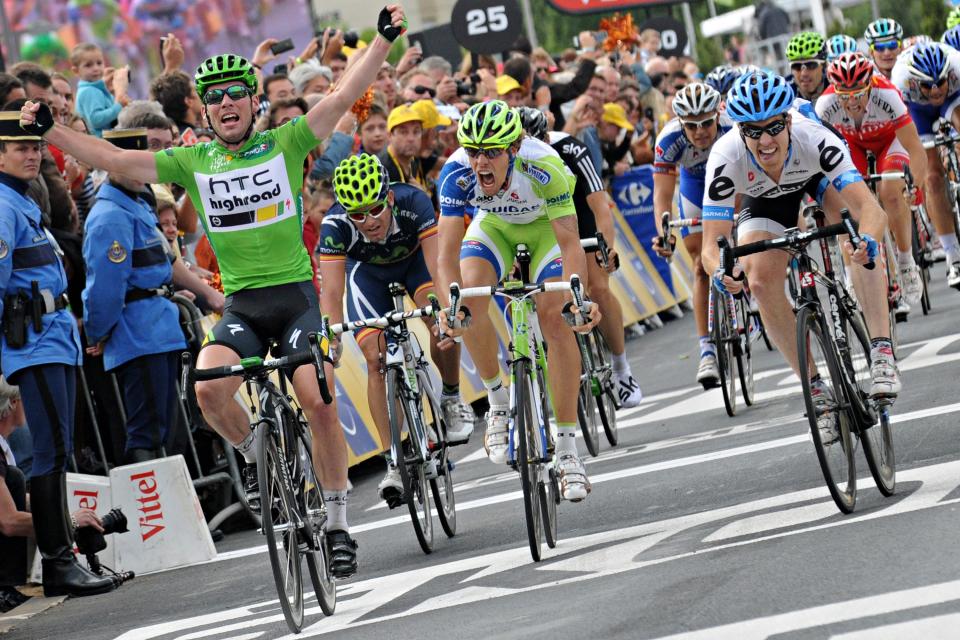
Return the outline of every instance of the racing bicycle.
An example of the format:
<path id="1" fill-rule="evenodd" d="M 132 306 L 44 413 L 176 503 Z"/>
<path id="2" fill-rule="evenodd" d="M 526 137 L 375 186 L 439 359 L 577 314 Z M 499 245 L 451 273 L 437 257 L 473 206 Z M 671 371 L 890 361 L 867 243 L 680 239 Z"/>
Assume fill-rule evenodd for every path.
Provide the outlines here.
<path id="1" fill-rule="evenodd" d="M 726 274 L 731 275 L 735 258 L 774 249 L 788 250 L 797 259 L 790 262 L 800 287 L 797 314 L 797 345 L 806 413 L 821 470 L 832 498 L 842 513 L 852 513 L 856 503 L 856 482 L 855 451 L 860 443 L 876 485 L 883 495 L 891 496 L 895 489 L 894 445 L 888 410 L 893 400 L 888 398 L 870 399 L 868 394 L 871 383 L 870 364 L 870 342 L 862 312 L 834 272 L 831 243 L 836 243 L 836 236 L 847 234 L 856 247 L 861 239 L 847 209 L 841 210 L 841 223 L 824 226 L 823 213 L 819 208 L 815 213 L 817 227 L 811 230 L 787 229 L 783 236 L 735 247 L 722 252 L 721 264 Z M 808 244 L 819 240 L 823 264 L 821 269 L 807 252 Z"/>
<path id="2" fill-rule="evenodd" d="M 329 327 L 330 337 L 363 328 L 382 329 L 381 338 L 385 342 L 380 353 L 381 373 L 385 375 L 387 411 L 391 435 L 391 452 L 402 482 L 403 492 L 399 502 L 407 505 L 418 542 L 423 552 L 429 554 L 433 551 L 434 534 L 431 493 L 441 526 L 448 537 L 455 536 L 457 523 L 453 477 L 454 464 L 449 458 L 449 447 L 446 436 L 447 430 L 439 397 L 430 374 L 429 364 L 415 335 L 408 329 L 407 322 L 414 318 L 434 317 L 439 309 L 437 298 L 431 296 L 431 305 L 404 311 L 404 287 L 397 283 L 387 285 L 395 307 L 384 316 L 334 324 Z"/>
<path id="3" fill-rule="evenodd" d="M 192 355 L 186 351 L 182 356 L 183 366 L 181 389 L 186 390 L 189 383 L 235 376 L 243 378 L 248 396 L 259 406 L 250 406 L 250 413 L 254 418 L 250 426 L 255 436 L 258 482 L 261 505 L 261 533 L 267 538 L 267 548 L 281 609 L 289 629 L 298 634 L 303 625 L 304 607 L 302 560 L 306 563 L 319 605 L 325 615 L 333 615 L 336 604 L 336 586 L 329 566 L 326 530 L 327 514 L 320 483 L 316 475 L 311 451 L 311 431 L 302 410 L 288 393 L 286 379 L 298 366 L 312 364 L 315 368 L 322 398 L 326 404 L 332 402 L 324 370 L 323 355 L 327 349 L 327 340 L 312 332 L 308 337 L 309 351 L 276 359 L 244 358 L 239 364 L 203 369 L 192 369 Z"/>

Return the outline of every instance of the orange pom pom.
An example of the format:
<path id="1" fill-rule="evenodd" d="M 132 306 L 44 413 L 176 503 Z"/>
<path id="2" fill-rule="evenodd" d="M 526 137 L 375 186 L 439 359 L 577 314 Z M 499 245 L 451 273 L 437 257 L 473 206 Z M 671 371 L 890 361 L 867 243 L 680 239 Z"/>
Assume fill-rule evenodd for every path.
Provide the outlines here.
<path id="1" fill-rule="evenodd" d="M 605 50 L 609 52 L 624 46 L 633 46 L 639 42 L 639 34 L 635 25 L 631 14 L 622 15 L 617 13 L 610 18 L 605 18 L 600 21 L 600 30 L 607 32 L 607 38 L 603 41 L 602 45 Z"/>

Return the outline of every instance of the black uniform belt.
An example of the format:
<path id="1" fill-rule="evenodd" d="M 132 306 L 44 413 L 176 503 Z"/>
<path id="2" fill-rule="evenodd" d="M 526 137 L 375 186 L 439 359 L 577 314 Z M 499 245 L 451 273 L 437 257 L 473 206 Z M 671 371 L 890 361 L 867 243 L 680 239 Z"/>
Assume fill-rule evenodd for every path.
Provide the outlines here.
<path id="1" fill-rule="evenodd" d="M 165 285 L 158 288 L 148 289 L 132 289 L 127 291 L 125 298 L 125 304 L 128 304 L 132 302 L 147 299 L 156 296 L 171 297 L 172 291 L 168 285 Z"/>

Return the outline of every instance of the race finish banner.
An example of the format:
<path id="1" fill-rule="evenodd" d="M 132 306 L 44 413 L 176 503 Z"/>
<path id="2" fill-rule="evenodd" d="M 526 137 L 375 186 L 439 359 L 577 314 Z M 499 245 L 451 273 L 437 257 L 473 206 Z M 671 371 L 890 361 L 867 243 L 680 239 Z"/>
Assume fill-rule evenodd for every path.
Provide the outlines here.
<path id="1" fill-rule="evenodd" d="M 594 13 L 605 13 L 640 8 L 682 3 L 686 0 L 547 0 L 548 4 L 560 12 L 577 15 L 582 15 Z"/>
<path id="2" fill-rule="evenodd" d="M 224 53 L 234 53 L 250 58 L 259 43 L 267 38 L 292 39 L 295 49 L 273 61 L 278 64 L 287 63 L 286 55 L 295 56 L 305 48 L 313 34 L 307 3 L 294 0 L 86 0 L 82 1 L 42 0 L 27 2 L 0 0 L 8 4 L 7 15 L 13 35 L 19 45 L 20 58 L 69 74 L 70 70 L 68 56 L 71 49 L 80 42 L 95 43 L 104 52 L 108 66 L 130 65 L 132 86 L 138 95 L 147 95 L 149 82 L 163 67 L 160 57 L 160 38 L 172 32 L 184 47 L 185 59 L 182 68 L 190 74 L 208 56 Z M 269 73 L 273 66 L 268 66 L 263 73 Z"/>

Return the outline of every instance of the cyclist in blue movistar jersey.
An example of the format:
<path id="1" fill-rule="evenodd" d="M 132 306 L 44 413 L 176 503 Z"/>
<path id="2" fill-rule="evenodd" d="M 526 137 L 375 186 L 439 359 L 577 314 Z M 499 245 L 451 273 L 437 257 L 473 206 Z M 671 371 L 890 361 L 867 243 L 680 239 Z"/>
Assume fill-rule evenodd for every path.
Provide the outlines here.
<path id="1" fill-rule="evenodd" d="M 344 159 L 333 173 L 333 188 L 338 201 L 324 216 L 318 249 L 322 279 L 321 307 L 334 324 L 343 321 L 343 297 L 346 284 L 348 321 L 381 316 L 394 308 L 388 288 L 393 281 L 402 284 L 417 306 L 426 306 L 433 288 L 437 251 L 437 228 L 434 208 L 428 195 L 416 186 L 403 183 L 389 183 L 386 169 L 376 156 L 363 154 Z M 379 487 L 380 496 L 392 507 L 399 505 L 403 489 L 397 466 L 390 458 L 390 436 L 384 376 L 379 374 L 382 330 L 365 328 L 356 332 L 356 339 L 367 363 L 368 403 L 387 457 L 387 472 Z M 443 385 L 441 405 L 447 427 L 447 442 L 459 445 L 467 441 L 473 429 L 473 410 L 461 400 L 459 389 L 460 348 L 456 344 L 442 350 L 436 336 L 431 333 L 431 355 L 440 372 Z M 429 328 L 436 330 L 433 318 L 424 318 Z M 339 351 L 338 340 L 331 342 L 331 352 Z"/>

